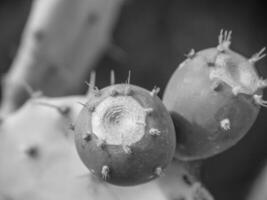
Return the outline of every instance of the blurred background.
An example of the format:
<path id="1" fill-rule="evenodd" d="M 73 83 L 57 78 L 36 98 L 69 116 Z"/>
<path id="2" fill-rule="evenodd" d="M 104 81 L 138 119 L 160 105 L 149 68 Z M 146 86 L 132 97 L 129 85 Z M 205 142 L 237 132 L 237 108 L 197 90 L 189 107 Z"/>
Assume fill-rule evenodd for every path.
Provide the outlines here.
<path id="1" fill-rule="evenodd" d="M 94 67 L 97 75 L 96 84 L 101 88 L 108 85 L 110 70 L 114 68 L 116 75 L 116 82 L 126 82 L 128 71 L 131 70 L 131 83 L 150 89 L 155 85 L 161 88 L 160 97 L 162 95 L 169 78 L 178 65 L 185 59 L 185 55 L 192 47 L 197 51 L 203 49 L 216 46 L 220 29 L 233 30 L 232 49 L 248 57 L 260 50 L 263 46 L 267 45 L 266 5 L 264 0 L 232 1 L 223 1 L 205 0 L 201 1 L 187 0 L 126 0 L 123 5 L 117 21 L 113 30 L 112 38 L 114 47 L 113 51 L 103 53 Z M 244 139 L 232 148 L 221 154 L 203 161 L 202 179 L 204 183 L 217 200 L 236 200 L 245 198 L 257 175 L 266 162 L 267 154 L 267 122 L 267 108 L 262 108 L 256 122 Z M 31 9 L 31 0 L 18 1 L 12 0 L 1 0 L 0 5 L 0 72 L 2 77 L 7 73 L 15 56 L 20 43 L 21 35 Z M 257 63 L 257 70 L 261 76 L 267 78 L 266 58 Z M 86 85 L 82 85 L 78 93 L 83 93 L 86 89 Z M 267 91 L 264 96 L 267 100 Z"/>

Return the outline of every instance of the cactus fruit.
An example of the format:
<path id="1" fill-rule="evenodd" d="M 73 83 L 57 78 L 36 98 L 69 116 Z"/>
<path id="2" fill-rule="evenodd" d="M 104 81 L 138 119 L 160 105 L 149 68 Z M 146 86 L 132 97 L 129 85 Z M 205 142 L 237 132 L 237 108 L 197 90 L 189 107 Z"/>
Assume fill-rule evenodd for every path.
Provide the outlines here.
<path id="1" fill-rule="evenodd" d="M 219 153 L 229 148 L 239 141 L 248 131 L 254 122 L 261 106 L 267 107 L 267 102 L 262 99 L 262 89 L 267 86 L 267 81 L 259 77 L 255 69 L 254 64 L 259 60 L 265 56 L 263 49 L 249 59 L 233 51 L 229 48 L 231 43 L 231 32 L 224 31 L 222 30 L 219 36 L 219 43 L 217 48 L 211 48 L 196 52 L 192 49 L 186 59 L 173 74 L 167 86 L 163 99 L 164 104 L 170 112 L 174 121 L 178 139 L 177 142 L 176 157 L 183 160 L 190 160 L 206 158 Z"/>
<path id="2" fill-rule="evenodd" d="M 94 175 L 109 183 L 124 186 L 135 185 L 147 182 L 161 175 L 166 166 L 172 161 L 175 150 L 176 140 L 174 126 L 170 116 L 160 99 L 156 95 L 158 91 L 156 88 L 151 92 L 136 86 L 127 83 L 125 84 L 118 84 L 112 85 L 101 90 L 96 89 L 90 92 L 87 102 L 78 117 L 75 126 L 75 141 L 78 152 L 83 162 Z M 111 82 L 114 82 L 114 76 L 110 76 L 113 77 Z"/>

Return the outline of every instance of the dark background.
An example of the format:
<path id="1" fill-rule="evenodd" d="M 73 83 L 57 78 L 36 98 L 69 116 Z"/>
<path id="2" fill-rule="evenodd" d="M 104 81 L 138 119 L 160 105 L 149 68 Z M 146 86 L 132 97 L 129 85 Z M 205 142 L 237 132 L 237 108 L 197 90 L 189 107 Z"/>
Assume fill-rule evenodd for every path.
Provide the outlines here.
<path id="1" fill-rule="evenodd" d="M 113 38 L 114 44 L 121 49 L 124 53 L 115 52 L 105 54 L 97 65 L 97 84 L 100 88 L 109 84 L 109 69 L 115 69 L 117 82 L 125 82 L 129 68 L 132 72 L 131 82 L 151 90 L 155 84 L 161 87 L 161 97 L 169 78 L 179 63 L 185 59 L 184 55 L 192 48 L 199 50 L 217 45 L 217 38 L 221 28 L 233 31 L 232 49 L 248 57 L 267 45 L 267 26 L 266 17 L 267 7 L 264 0 L 237 1 L 165 0 L 127 0 L 123 8 L 118 22 L 114 30 Z M 235 200 L 244 199 L 256 175 L 264 164 L 267 157 L 267 108 L 262 108 L 256 122 L 249 132 L 242 141 L 228 151 L 204 161 L 202 176 L 204 182 L 214 196 L 216 200 Z M 23 28 L 30 10 L 31 0 L 18 1 L 14 0 L 1 0 L 0 5 L 0 72 L 2 76 L 7 72 L 15 55 Z M 260 75 L 267 78 L 267 60 L 266 58 L 257 63 L 257 69 Z M 267 99 L 267 93 L 263 96 Z"/>

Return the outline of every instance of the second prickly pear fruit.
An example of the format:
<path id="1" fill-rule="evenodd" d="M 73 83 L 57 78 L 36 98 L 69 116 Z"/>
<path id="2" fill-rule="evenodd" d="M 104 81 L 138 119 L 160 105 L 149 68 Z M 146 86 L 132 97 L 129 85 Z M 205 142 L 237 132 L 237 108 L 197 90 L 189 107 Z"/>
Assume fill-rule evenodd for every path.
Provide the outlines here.
<path id="1" fill-rule="evenodd" d="M 183 160 L 192 160 L 206 158 L 221 152 L 232 146 L 240 140 L 248 131 L 254 122 L 259 112 L 260 105 L 266 106 L 266 101 L 262 100 L 262 89 L 267 86 L 267 81 L 259 78 L 254 66 L 255 62 L 265 56 L 262 50 L 249 59 L 229 49 L 231 33 L 221 31 L 219 38 L 219 45 L 215 48 L 206 49 L 196 53 L 193 49 L 188 55 L 188 59 L 185 60 L 173 74 L 166 88 L 163 101 L 167 108 L 170 112 L 174 121 L 177 133 L 177 144 L 176 157 Z"/>

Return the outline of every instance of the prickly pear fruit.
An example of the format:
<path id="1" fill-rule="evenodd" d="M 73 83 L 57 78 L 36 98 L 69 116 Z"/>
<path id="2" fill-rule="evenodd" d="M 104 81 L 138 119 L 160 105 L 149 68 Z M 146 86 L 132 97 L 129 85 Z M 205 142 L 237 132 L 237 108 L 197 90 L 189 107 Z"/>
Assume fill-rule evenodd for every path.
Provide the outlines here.
<path id="1" fill-rule="evenodd" d="M 93 174 L 109 183 L 122 186 L 135 185 L 147 182 L 161 175 L 162 172 L 172 160 L 175 150 L 176 140 L 173 122 L 168 112 L 156 94 L 157 88 L 150 92 L 137 86 L 129 84 L 115 84 L 100 90 L 95 90 L 88 96 L 88 100 L 78 117 L 75 126 L 75 141 L 78 152 L 83 162 Z"/>
<path id="2" fill-rule="evenodd" d="M 263 50 L 248 59 L 241 55 L 233 51 L 229 48 L 231 41 L 231 32 L 221 31 L 217 48 L 211 48 L 196 52 L 192 49 L 187 58 L 172 75 L 164 94 L 163 101 L 173 118 L 177 133 L 178 140 L 177 141 L 176 157 L 183 160 L 191 160 L 209 157 L 219 153 L 229 148 L 239 141 L 248 131 L 254 122 L 259 112 L 260 105 L 266 106 L 267 104 L 262 98 L 262 89 L 267 86 L 267 80 L 264 80 L 258 76 L 254 64 L 264 56 Z"/>

